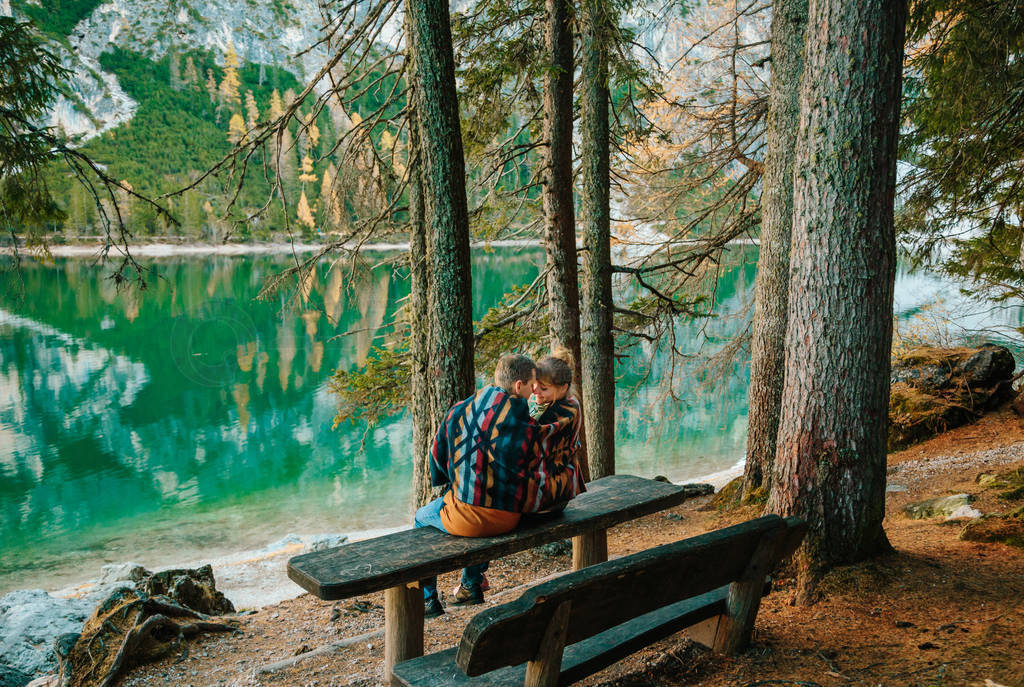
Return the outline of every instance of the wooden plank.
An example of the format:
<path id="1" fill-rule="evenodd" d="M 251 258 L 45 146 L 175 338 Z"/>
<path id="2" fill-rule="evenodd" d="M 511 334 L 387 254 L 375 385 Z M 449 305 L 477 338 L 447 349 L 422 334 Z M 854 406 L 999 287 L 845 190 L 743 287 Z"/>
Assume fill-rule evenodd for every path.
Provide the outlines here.
<path id="1" fill-rule="evenodd" d="M 546 630 L 539 644 L 537 652 L 533 659 L 527 663 L 525 670 L 524 687 L 557 687 L 561 668 L 561 664 L 565 645 L 565 636 L 572 603 L 567 601 L 559 605 L 552 617 Z"/>
<path id="2" fill-rule="evenodd" d="M 515 665 L 529 660 L 536 650 L 537 639 L 544 631 L 555 608 L 564 601 L 572 601 L 574 609 L 567 632 L 567 642 L 573 644 L 636 617 L 677 602 L 712 590 L 741 577 L 763 536 L 768 533 L 782 531 L 786 525 L 780 517 L 772 515 L 593 566 L 529 589 L 516 601 L 483 611 L 471 620 L 462 636 L 456 662 L 468 676 L 479 675 L 507 665 Z"/>
<path id="3" fill-rule="evenodd" d="M 721 614 L 725 609 L 727 586 L 723 586 L 711 592 L 664 607 L 567 647 L 563 654 L 559 685 L 566 685 L 576 682 L 603 669 L 628 656 L 643 647 Z M 526 665 L 503 668 L 477 677 L 467 677 L 455 663 L 456 649 L 451 649 L 395 665 L 394 674 L 401 684 L 411 687 L 446 687 L 450 685 L 470 687 L 523 687 Z"/>
<path id="4" fill-rule="evenodd" d="M 402 585 L 387 589 L 385 593 L 385 636 L 384 640 L 385 656 L 385 683 L 393 685 L 400 684 L 391 677 L 392 669 L 397 663 L 423 655 L 424 635 L 424 605 L 422 588 L 417 584 L 412 586 Z"/>
<path id="5" fill-rule="evenodd" d="M 489 538 L 453 537 L 431 527 L 408 530 L 323 551 L 304 554 L 290 559 L 287 570 L 289 577 L 306 590 L 323 600 L 335 600 L 382 590 L 407 582 L 416 581 L 473 564 L 491 560 L 552 541 L 571 537 L 595 529 L 603 529 L 680 504 L 686 499 L 706 492 L 705 485 L 677 485 L 626 475 L 612 475 L 590 483 L 586 492 L 573 500 L 562 513 L 521 527 L 505 535 Z"/>

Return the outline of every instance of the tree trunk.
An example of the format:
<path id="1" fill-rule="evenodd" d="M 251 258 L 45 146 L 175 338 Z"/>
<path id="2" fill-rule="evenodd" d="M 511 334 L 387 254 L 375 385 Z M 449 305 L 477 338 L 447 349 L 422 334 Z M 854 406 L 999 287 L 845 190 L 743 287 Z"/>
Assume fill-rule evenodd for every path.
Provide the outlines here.
<path id="1" fill-rule="evenodd" d="M 428 304 L 430 327 L 427 376 L 432 380 L 431 428 L 438 425 L 452 404 L 472 394 L 474 390 L 472 310 L 468 212 L 465 188 L 465 175 L 448 4 L 442 0 L 419 0 L 407 4 L 410 26 L 410 44 L 414 50 L 414 87 L 420 142 L 420 172 L 423 192 L 424 224 L 428 229 L 426 239 L 426 261 L 428 272 Z"/>
<path id="2" fill-rule="evenodd" d="M 545 172 L 543 190 L 543 202 L 548 273 L 547 284 L 550 317 L 549 328 L 552 349 L 564 347 L 572 353 L 574 360 L 574 376 L 578 393 L 582 392 L 579 295 L 572 169 L 573 95 L 574 64 L 571 2 L 567 0 L 546 0 L 545 48 L 552 62 L 546 76 L 544 107 Z M 578 455 L 585 480 L 589 480 L 585 438 Z"/>
<path id="3" fill-rule="evenodd" d="M 890 549 L 883 528 L 895 248 L 893 220 L 897 138 L 906 7 L 903 2 L 823 0 L 810 6 L 800 106 L 801 112 L 795 164 L 789 316 L 783 401 L 769 511 L 806 518 L 810 529 L 797 556 L 799 600 L 809 602 L 820 575 L 833 566 L 857 561 Z"/>
<path id="4" fill-rule="evenodd" d="M 755 291 L 755 307 L 750 378 L 748 433 L 743 493 L 745 498 L 759 489 L 771 490 L 768 481 L 774 461 L 784 378 L 785 342 L 789 288 L 790 248 L 793 206 L 793 168 L 799 119 L 799 100 L 803 61 L 804 32 L 807 22 L 808 0 L 776 0 L 772 7 L 771 42 L 771 67 L 766 134 L 765 170 L 762 182 L 760 251 Z"/>
<path id="5" fill-rule="evenodd" d="M 607 49 L 609 41 L 608 8 L 603 0 L 583 0 L 581 7 L 582 61 L 582 106 L 581 110 L 583 242 L 584 246 L 582 292 L 582 386 L 585 391 L 583 405 L 590 471 L 594 479 L 615 473 L 614 374 L 610 240 L 609 175 L 609 98 Z"/>
<path id="6" fill-rule="evenodd" d="M 426 504 L 432 496 L 428 465 L 428 454 L 434 428 L 431 410 L 431 393 L 428 374 L 428 354 L 430 337 L 428 278 L 424 216 L 424 203 L 421 177 L 419 126 L 415 102 L 411 100 L 409 104 L 409 210 L 410 274 L 411 286 L 408 312 L 410 331 L 410 378 L 411 386 L 410 413 L 412 421 L 412 449 L 413 471 L 412 505 L 415 509 Z M 415 72 L 415 51 L 407 45 L 411 35 L 408 11 L 405 20 L 408 59 L 411 73 Z"/>

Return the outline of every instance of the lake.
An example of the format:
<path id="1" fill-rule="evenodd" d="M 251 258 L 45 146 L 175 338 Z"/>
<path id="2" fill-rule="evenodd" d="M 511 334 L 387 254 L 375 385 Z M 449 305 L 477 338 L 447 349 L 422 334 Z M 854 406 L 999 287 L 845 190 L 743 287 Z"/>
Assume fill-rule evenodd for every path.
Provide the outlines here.
<path id="1" fill-rule="evenodd" d="M 285 293 L 261 302 L 253 299 L 266 278 L 288 265 L 288 256 L 212 256 L 145 260 L 156 269 L 145 290 L 118 290 L 104 268 L 84 259 L 57 259 L 53 265 L 27 264 L 19 275 L 7 274 L 0 299 L 0 593 L 23 587 L 57 588 L 96 577 L 102 564 L 132 560 L 155 568 L 257 548 L 291 533 L 361 532 L 404 525 L 410 520 L 411 426 L 404 414 L 372 427 L 334 422 L 336 401 L 326 387 L 334 369 L 358 367 L 385 338 L 410 291 L 405 274 L 389 265 L 396 253 L 366 254 L 366 270 L 323 263 L 299 308 Z M 671 366 L 664 353 L 639 344 L 628 349 L 619 369 L 616 452 L 618 472 L 690 481 L 739 469 L 746 437 L 747 361 L 736 361 L 707 388 L 696 362 L 677 363 L 673 383 L 666 382 Z M 684 353 L 710 353 L 742 328 L 756 270 L 756 248 L 737 248 L 717 284 L 716 299 L 723 316 L 708 321 L 678 323 L 677 344 Z M 473 252 L 474 314 L 479 317 L 513 286 L 533 281 L 545 261 L 542 249 L 502 249 Z M 897 311 L 905 319 L 960 299 L 955 286 L 927 273 L 903 271 L 897 283 Z M 983 326 L 992 319 L 1020 324 L 1020 312 L 978 315 L 971 325 Z"/>

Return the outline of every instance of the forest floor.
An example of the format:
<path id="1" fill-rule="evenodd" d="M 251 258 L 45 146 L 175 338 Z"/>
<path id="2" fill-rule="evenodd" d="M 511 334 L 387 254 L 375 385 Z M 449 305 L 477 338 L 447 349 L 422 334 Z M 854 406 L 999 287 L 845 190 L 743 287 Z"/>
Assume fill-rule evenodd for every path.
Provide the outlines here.
<path id="1" fill-rule="evenodd" d="M 1020 505 L 1001 499 L 977 483 L 978 475 L 1024 466 L 1024 421 L 1006 409 L 889 457 L 889 489 L 887 494 L 886 533 L 896 552 L 874 560 L 833 571 L 822 581 L 820 600 L 809 606 L 793 606 L 792 579 L 777 579 L 776 588 L 762 603 L 750 649 L 737 657 L 723 657 L 680 637 L 669 638 L 631 656 L 582 683 L 610 687 L 700 685 L 963 685 L 1024 687 L 1024 550 L 998 543 L 960 541 L 961 523 L 908 519 L 901 510 L 907 503 L 958 492 L 975 496 L 974 507 L 987 514 L 1009 512 Z M 297 686 L 382 685 L 383 593 L 335 603 L 321 601 L 307 594 L 238 618 L 240 631 L 233 635 L 205 635 L 191 641 L 183 653 L 134 669 L 121 684 L 134 687 L 168 684 L 202 686 L 292 685 Z M 760 514 L 752 508 L 719 513 L 706 497 L 610 530 L 609 547 L 611 555 L 627 554 L 739 522 Z M 489 575 L 488 605 L 514 600 L 527 583 L 570 568 L 570 555 L 547 556 L 535 549 L 493 562 Z M 426 622 L 426 651 L 431 652 L 455 645 L 466 623 L 482 607 L 469 607 Z M 347 647 L 324 651 L 314 651 L 342 639 L 370 635 Z M 441 589 L 450 590 L 457 582 L 455 573 L 441 577 Z M 298 657 L 290 666 L 272 665 Z"/>

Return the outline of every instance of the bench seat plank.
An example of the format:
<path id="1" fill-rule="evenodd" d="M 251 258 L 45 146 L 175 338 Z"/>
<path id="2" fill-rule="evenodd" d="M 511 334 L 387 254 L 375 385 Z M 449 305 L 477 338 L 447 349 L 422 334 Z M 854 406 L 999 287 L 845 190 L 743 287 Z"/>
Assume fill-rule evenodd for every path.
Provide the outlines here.
<path id="1" fill-rule="evenodd" d="M 336 600 L 373 592 L 430 577 L 596 529 L 603 529 L 677 505 L 689 498 L 705 493 L 705 485 L 678 485 L 627 475 L 613 475 L 588 483 L 588 491 L 572 500 L 563 512 L 534 523 L 525 522 L 513 532 L 496 537 L 482 538 L 453 537 L 431 527 L 407 530 L 326 550 L 293 557 L 288 564 L 288 576 L 301 587 L 323 600 Z"/>
<path id="2" fill-rule="evenodd" d="M 609 666 L 642 648 L 673 634 L 724 612 L 728 589 L 726 585 L 707 593 L 666 606 L 626 622 L 565 648 L 559 680 L 560 685 L 572 684 Z M 444 687 L 450 685 L 466 687 L 522 687 L 526 669 L 525 664 L 504 668 L 476 677 L 467 677 L 455 662 L 457 648 L 447 650 L 401 663 L 394 667 L 393 674 L 401 683 L 413 687 Z"/>

